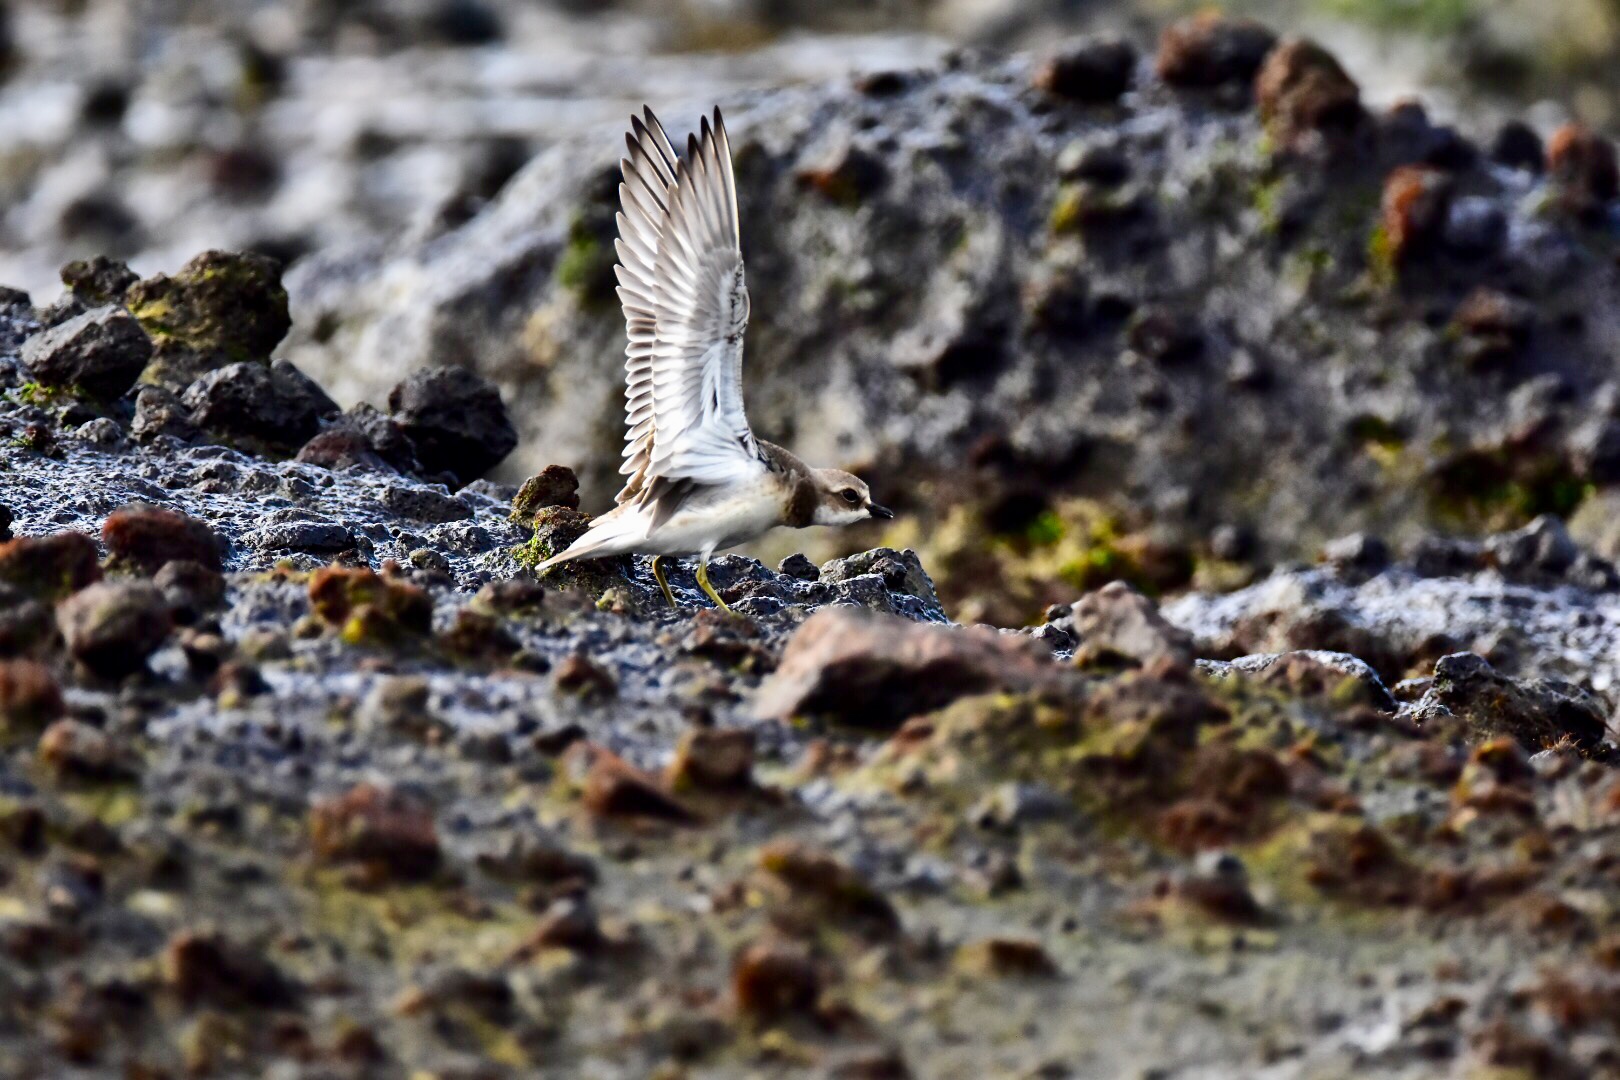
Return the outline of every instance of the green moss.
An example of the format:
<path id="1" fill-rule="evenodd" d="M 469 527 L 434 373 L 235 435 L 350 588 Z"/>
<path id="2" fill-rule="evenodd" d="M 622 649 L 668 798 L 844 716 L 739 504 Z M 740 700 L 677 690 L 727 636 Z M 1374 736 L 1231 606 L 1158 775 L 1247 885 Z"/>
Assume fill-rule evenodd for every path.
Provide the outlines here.
<path id="1" fill-rule="evenodd" d="M 612 246 L 602 238 L 598 229 L 582 215 L 576 215 L 570 225 L 567 242 L 555 265 L 554 278 L 560 287 L 576 294 L 587 307 L 610 307 L 615 296 L 614 253 Z"/>
<path id="2" fill-rule="evenodd" d="M 1078 232 L 1084 209 L 1084 193 L 1077 185 L 1065 185 L 1059 191 L 1049 216 L 1048 225 L 1051 232 L 1056 235 L 1065 235 Z"/>
<path id="3" fill-rule="evenodd" d="M 1381 223 L 1374 228 L 1368 240 L 1366 250 L 1366 257 L 1369 275 L 1374 285 L 1380 288 L 1390 288 L 1398 281 L 1398 263 L 1393 242 L 1386 228 Z"/>
<path id="4" fill-rule="evenodd" d="M 1446 38 L 1468 29 L 1476 19 L 1480 5 L 1474 0 L 1317 0 L 1318 7 L 1333 16 L 1358 21 L 1383 30 L 1412 33 L 1439 38 Z"/>

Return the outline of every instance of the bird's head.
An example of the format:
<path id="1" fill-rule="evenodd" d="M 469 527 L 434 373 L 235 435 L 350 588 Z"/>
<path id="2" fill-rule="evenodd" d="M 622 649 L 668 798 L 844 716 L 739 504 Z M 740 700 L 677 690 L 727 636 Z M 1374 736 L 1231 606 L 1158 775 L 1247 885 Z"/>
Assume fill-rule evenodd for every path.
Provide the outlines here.
<path id="1" fill-rule="evenodd" d="M 873 502 L 867 484 L 855 476 L 843 470 L 825 468 L 814 470 L 812 474 L 817 496 L 813 524 L 834 526 L 847 525 L 872 519 L 892 519 L 894 515 L 892 511 Z"/>

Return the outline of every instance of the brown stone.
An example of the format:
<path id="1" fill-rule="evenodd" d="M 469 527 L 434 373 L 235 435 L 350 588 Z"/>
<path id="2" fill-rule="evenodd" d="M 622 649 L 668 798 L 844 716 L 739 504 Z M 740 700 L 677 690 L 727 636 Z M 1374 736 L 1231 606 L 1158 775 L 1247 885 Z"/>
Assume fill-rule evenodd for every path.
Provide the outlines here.
<path id="1" fill-rule="evenodd" d="M 1343 135 L 1358 127 L 1363 117 L 1359 89 L 1332 55 L 1312 41 L 1291 38 L 1270 52 L 1256 79 L 1256 96 L 1262 121 L 1279 145 L 1296 146 L 1313 133 Z"/>
<path id="2" fill-rule="evenodd" d="M 1190 667 L 1196 655 L 1191 635 L 1163 619 L 1156 604 L 1126 583 L 1116 581 L 1084 596 L 1072 605 L 1073 622 L 1081 641 L 1076 653 L 1076 663 L 1126 663 L 1144 667 L 1165 663 L 1178 668 Z"/>
<path id="3" fill-rule="evenodd" d="M 536 475 L 525 480 L 512 503 L 510 519 L 520 526 L 533 528 L 536 513 L 544 507 L 559 507 L 577 511 L 579 505 L 577 477 L 572 470 L 560 465 L 550 465 Z"/>
<path id="4" fill-rule="evenodd" d="M 1381 223 L 1385 257 L 1392 268 L 1397 268 L 1423 253 L 1435 238 L 1444 222 L 1452 191 L 1450 179 L 1440 170 L 1429 166 L 1405 165 L 1394 169 L 1386 179 L 1381 200 Z"/>
<path id="5" fill-rule="evenodd" d="M 899 916 L 890 901 L 852 869 L 828 853 L 795 841 L 784 840 L 771 843 L 760 851 L 759 865 L 783 890 L 785 900 L 809 917 L 836 924 L 844 924 L 883 936 L 897 934 L 901 927 Z"/>
<path id="6" fill-rule="evenodd" d="M 864 727 L 893 731 L 910 716 L 937 709 L 961 697 L 997 690 L 1016 692 L 1061 686 L 1065 678 L 1042 646 L 1027 638 L 1002 635 L 988 629 L 932 626 L 845 608 L 823 608 L 804 623 L 788 643 L 776 672 L 760 688 L 754 700 L 754 713 L 765 719 L 788 720 L 796 716 L 821 715 Z"/>
<path id="7" fill-rule="evenodd" d="M 822 984 L 819 972 L 807 953 L 799 947 L 777 942 L 760 942 L 749 946 L 740 953 L 733 964 L 732 977 L 733 996 L 739 1013 L 751 1019 L 768 1022 L 794 1016 L 808 1016 L 814 1013 L 821 995 Z"/>
<path id="8" fill-rule="evenodd" d="M 751 786 L 754 761 L 755 737 L 751 730 L 698 728 L 684 732 L 669 771 L 669 785 L 676 790 L 691 788 L 714 790 L 741 790 Z"/>
<path id="9" fill-rule="evenodd" d="M 299 989 L 272 963 L 264 957 L 215 933 L 182 930 L 171 938 L 162 954 L 161 967 L 164 982 L 188 1005 L 239 1008 L 279 1008 L 295 1004 Z"/>
<path id="10" fill-rule="evenodd" d="M 311 839 L 316 855 L 324 861 L 359 866 L 375 879 L 415 880 L 431 876 L 439 866 L 440 850 L 431 806 L 415 795 L 369 783 L 360 783 L 342 795 L 315 801 L 310 814 Z"/>
<path id="11" fill-rule="evenodd" d="M 370 569 L 331 565 L 318 570 L 311 576 L 308 592 L 312 609 L 317 616 L 329 624 L 342 630 L 346 637 L 364 638 L 376 635 L 389 636 L 400 631 L 424 635 L 430 632 L 433 608 L 430 596 L 415 585 L 378 574 Z"/>
<path id="12" fill-rule="evenodd" d="M 83 533 L 66 531 L 40 537 L 23 537 L 0 544 L 0 582 L 12 586 L 36 598 L 48 600 L 61 599 L 100 579 L 99 555 L 95 542 Z"/>
<path id="13" fill-rule="evenodd" d="M 57 623 L 70 652 L 86 669 L 104 678 L 119 678 L 144 668 L 148 656 L 164 643 L 173 625 L 169 609 L 161 591 L 148 582 L 108 582 L 92 584 L 62 601 L 57 608 Z"/>
<path id="14" fill-rule="evenodd" d="M 110 514 L 102 527 L 102 540 L 112 558 L 148 574 L 153 574 L 169 561 L 188 560 L 217 572 L 223 569 L 220 540 L 206 524 L 184 514 L 163 508 L 141 504 L 132 504 Z"/>
<path id="15" fill-rule="evenodd" d="M 966 970 L 977 974 L 1001 978 L 1048 978 L 1059 974 L 1058 967 L 1040 943 L 1028 938 L 994 937 L 970 943 L 959 950 L 958 963 Z"/>
<path id="16" fill-rule="evenodd" d="M 577 770 L 583 766 L 582 803 L 589 812 L 601 817 L 661 821 L 676 824 L 694 824 L 698 816 L 664 788 L 657 778 L 635 767 L 604 748 L 588 743 L 578 743 L 567 752 L 570 766 Z"/>
<path id="17" fill-rule="evenodd" d="M 62 714 L 64 704 L 60 688 L 49 669 L 35 661 L 27 659 L 0 660 L 0 732 L 32 731 L 39 729 Z"/>
<path id="18" fill-rule="evenodd" d="M 1578 124 L 1568 124 L 1555 131 L 1547 143 L 1547 158 L 1549 178 L 1556 188 L 1564 205 L 1572 212 L 1584 217 L 1600 217 L 1606 205 L 1620 195 L 1620 165 L 1613 142 Z"/>
<path id="19" fill-rule="evenodd" d="M 1177 87 L 1208 89 L 1224 85 L 1250 83 L 1276 41 L 1274 33 L 1264 26 L 1251 20 L 1224 16 L 1217 12 L 1209 11 L 1177 21 L 1166 28 L 1161 36 L 1156 68 L 1159 76 L 1164 82 Z"/>

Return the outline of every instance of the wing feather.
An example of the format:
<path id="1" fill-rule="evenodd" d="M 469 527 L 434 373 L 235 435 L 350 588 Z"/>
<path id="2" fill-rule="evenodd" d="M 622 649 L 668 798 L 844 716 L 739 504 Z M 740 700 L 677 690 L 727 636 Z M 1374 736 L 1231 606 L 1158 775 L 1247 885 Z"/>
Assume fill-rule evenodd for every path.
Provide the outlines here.
<path id="1" fill-rule="evenodd" d="M 766 467 L 745 415 L 741 383 L 742 343 L 750 309 L 742 265 L 734 172 L 724 122 L 718 109 L 688 141 L 686 157 L 678 160 L 658 121 L 649 110 L 633 121 L 620 189 L 618 290 L 628 329 L 626 401 L 627 440 L 621 472 L 629 477 L 618 502 L 651 500 L 672 485 L 656 480 L 724 483 L 757 473 Z"/>

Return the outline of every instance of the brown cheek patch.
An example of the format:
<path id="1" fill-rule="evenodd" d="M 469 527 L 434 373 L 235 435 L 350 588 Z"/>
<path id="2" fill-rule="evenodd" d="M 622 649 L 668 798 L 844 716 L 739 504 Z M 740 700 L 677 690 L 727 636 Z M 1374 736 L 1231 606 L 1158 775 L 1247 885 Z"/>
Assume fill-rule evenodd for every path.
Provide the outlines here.
<path id="1" fill-rule="evenodd" d="M 817 492 L 813 484 L 806 480 L 796 484 L 787 509 L 787 524 L 792 527 L 802 528 L 812 524 L 818 499 Z"/>

